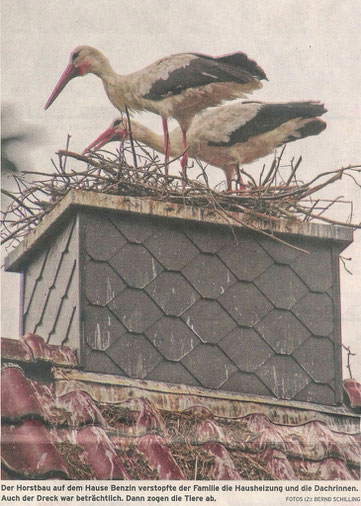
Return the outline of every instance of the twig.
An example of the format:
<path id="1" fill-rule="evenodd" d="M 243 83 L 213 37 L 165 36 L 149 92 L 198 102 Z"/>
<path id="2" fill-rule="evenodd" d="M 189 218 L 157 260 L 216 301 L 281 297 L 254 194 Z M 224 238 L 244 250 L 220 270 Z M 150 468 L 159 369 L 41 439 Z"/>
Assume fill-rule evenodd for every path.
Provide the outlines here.
<path id="1" fill-rule="evenodd" d="M 66 151 L 69 151 L 69 147 L 70 141 L 71 136 L 68 133 L 67 138 L 66 147 Z M 67 158 L 66 156 L 63 167 L 63 171 L 65 174 L 66 170 L 66 166 Z"/>
<path id="2" fill-rule="evenodd" d="M 19 199 L 13 194 L 2 188 L 0 192 L 10 198 L 16 202 L 21 206 L 25 208 L 29 213 L 33 215 L 35 214 L 29 207 L 25 205 L 23 201 Z"/>
<path id="3" fill-rule="evenodd" d="M 361 223 L 357 224 L 353 223 L 348 223 L 336 220 L 319 215 L 315 215 L 312 213 L 308 213 L 310 217 L 319 219 L 326 222 L 331 224 L 344 226 L 346 227 L 358 229 L 361 228 Z M 296 204 L 295 203 L 295 208 L 301 212 L 304 212 L 304 209 L 300 206 Z"/>
<path id="4" fill-rule="evenodd" d="M 137 159 L 135 150 L 134 143 L 131 126 L 131 122 L 129 113 L 128 108 L 129 107 L 125 106 L 125 110 L 127 118 L 128 123 L 129 135 L 131 147 L 132 148 L 133 158 L 134 167 L 136 168 L 138 167 L 137 163 Z"/>
<path id="5" fill-rule="evenodd" d="M 350 360 L 351 356 L 355 356 L 357 355 L 356 353 L 352 353 L 350 349 L 350 346 L 345 346 L 343 343 L 342 346 L 347 352 L 347 362 L 346 366 L 349 372 L 350 378 L 351 379 L 353 379 L 351 368 Z"/>
<path id="6" fill-rule="evenodd" d="M 348 274 L 353 275 L 353 273 L 348 269 L 346 265 L 346 261 L 351 261 L 351 258 L 347 258 L 341 255 L 339 257 L 342 263 L 345 270 Z"/>
<path id="7" fill-rule="evenodd" d="M 291 182 L 294 177 L 296 172 L 302 161 L 302 156 L 300 156 L 293 169 L 288 179 L 285 184 L 286 184 L 287 187 Z"/>

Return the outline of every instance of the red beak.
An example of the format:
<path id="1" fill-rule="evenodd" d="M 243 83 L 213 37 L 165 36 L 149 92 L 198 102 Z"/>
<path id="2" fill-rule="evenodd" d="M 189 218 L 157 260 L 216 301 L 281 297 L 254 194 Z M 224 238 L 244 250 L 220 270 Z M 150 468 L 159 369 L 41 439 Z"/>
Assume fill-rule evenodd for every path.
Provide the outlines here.
<path id="1" fill-rule="evenodd" d="M 78 69 L 71 63 L 69 63 L 60 78 L 54 89 L 45 106 L 45 111 L 51 105 L 64 88 L 69 81 L 73 78 L 79 75 L 80 75 Z"/>
<path id="2" fill-rule="evenodd" d="M 83 153 L 90 151 L 93 147 L 96 150 L 100 149 L 103 146 L 109 142 L 115 141 L 119 139 L 122 139 L 126 136 L 122 133 L 126 131 L 116 132 L 113 127 L 110 127 L 107 129 L 84 150 Z"/>

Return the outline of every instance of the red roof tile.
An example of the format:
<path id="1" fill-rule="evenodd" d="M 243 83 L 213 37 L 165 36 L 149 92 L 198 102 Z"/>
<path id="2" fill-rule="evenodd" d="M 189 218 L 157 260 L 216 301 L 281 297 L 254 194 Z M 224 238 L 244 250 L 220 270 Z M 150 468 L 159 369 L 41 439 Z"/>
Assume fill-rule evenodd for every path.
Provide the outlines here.
<path id="1" fill-rule="evenodd" d="M 217 480 L 238 480 L 242 479 L 236 468 L 234 463 L 230 454 L 227 450 L 222 444 L 215 442 L 211 442 L 204 444 L 202 448 L 214 458 L 214 463 L 213 478 Z"/>
<path id="2" fill-rule="evenodd" d="M 56 406 L 63 409 L 71 414 L 70 419 L 70 424 L 75 427 L 91 424 L 98 425 L 103 427 L 105 425 L 105 421 L 99 409 L 89 395 L 83 391 L 77 390 L 56 398 L 55 403 Z"/>
<path id="3" fill-rule="evenodd" d="M 346 392 L 350 402 L 351 407 L 356 408 L 356 407 L 360 408 L 361 406 L 361 384 L 355 380 L 353 379 L 345 379 L 343 382 L 344 388 Z"/>
<path id="4" fill-rule="evenodd" d="M 158 430 L 164 430 L 164 425 L 160 417 L 153 409 L 151 405 L 148 401 L 144 399 L 140 399 L 140 411 L 137 420 L 137 429 L 141 431 L 141 432 L 145 431 Z"/>
<path id="5" fill-rule="evenodd" d="M 294 467 L 310 477 L 305 479 L 312 479 L 315 475 L 320 480 L 351 480 L 360 479 L 360 477 L 356 470 L 348 469 L 343 460 L 338 458 L 327 458 L 320 462 L 304 461 L 298 460 L 294 462 Z"/>
<path id="6" fill-rule="evenodd" d="M 140 452 L 144 454 L 149 461 L 152 467 L 157 470 L 159 479 L 165 480 L 168 479 L 174 480 L 179 479 L 185 479 L 185 478 L 166 445 L 164 440 L 158 435 L 153 434 L 140 437 L 137 442 L 137 447 Z"/>
<path id="7" fill-rule="evenodd" d="M 35 334 L 26 334 L 22 339 L 25 344 L 29 347 L 33 355 L 34 359 L 49 361 L 56 364 L 66 366 L 77 367 L 77 360 L 74 354 L 68 347 L 64 346 L 49 345 L 39 336 Z"/>
<path id="8" fill-rule="evenodd" d="M 269 401 L 265 398 L 249 399 L 233 396 L 231 402 L 221 395 L 202 389 L 134 380 L 117 376 L 82 372 L 74 368 L 74 358 L 60 347 L 47 347 L 38 336 L 27 336 L 21 346 L 6 343 L 5 361 L 14 359 L 14 350 L 29 345 L 35 360 L 47 360 L 51 365 L 67 365 L 54 370 L 51 377 L 32 376 L 29 355 L 23 352 L 17 354 L 17 365 L 7 361 L 2 371 L 2 408 L 3 436 L 2 469 L 4 479 L 19 478 L 121 479 L 215 479 L 219 480 L 262 479 L 360 479 L 360 441 L 359 416 L 343 408 L 324 410 L 303 404 Z M 19 365 L 23 353 L 23 370 Z"/>
<path id="9" fill-rule="evenodd" d="M 76 441 L 84 450 L 87 460 L 97 479 L 128 479 L 128 476 L 122 464 L 121 460 L 118 456 L 115 448 L 103 429 L 93 426 L 87 426 L 77 432 Z"/>
<path id="10" fill-rule="evenodd" d="M 6 471 L 22 477 L 42 479 L 40 478 L 52 478 L 57 477 L 68 478 L 68 472 L 63 459 L 61 455 L 50 438 L 50 434 L 40 420 L 25 420 L 21 425 L 11 425 L 5 424 L 2 428 L 2 458 Z"/>
<path id="11" fill-rule="evenodd" d="M 28 380 L 25 376 L 23 370 L 18 366 L 13 364 L 10 366 L 3 366 L 1 373 L 1 410 L 2 416 L 15 420 L 19 418 L 27 418 L 42 417 L 43 414 L 41 406 Z"/>
<path id="12" fill-rule="evenodd" d="M 30 349 L 26 344 L 19 340 L 12 339 L 6 338 L 1 338 L 1 350 L 2 356 L 7 358 L 9 360 L 27 362 L 33 361 L 33 356 Z"/>
<path id="13" fill-rule="evenodd" d="M 285 454 L 281 451 L 272 448 L 268 448 L 262 453 L 262 457 L 266 464 L 266 468 L 274 479 L 283 480 L 296 480 L 298 477 L 290 461 Z"/>

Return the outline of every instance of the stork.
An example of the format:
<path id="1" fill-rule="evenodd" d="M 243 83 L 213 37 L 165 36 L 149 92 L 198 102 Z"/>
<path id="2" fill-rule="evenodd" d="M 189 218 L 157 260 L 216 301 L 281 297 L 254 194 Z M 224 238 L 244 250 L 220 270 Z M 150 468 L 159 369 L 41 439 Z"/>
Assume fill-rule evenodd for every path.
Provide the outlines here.
<path id="1" fill-rule="evenodd" d="M 261 80 L 268 79 L 261 67 L 244 53 L 238 52 L 216 57 L 198 53 L 184 53 L 167 56 L 140 70 L 127 75 L 118 75 L 112 68 L 107 58 L 98 50 L 89 46 L 79 46 L 72 51 L 69 62 L 45 105 L 45 110 L 51 105 L 69 81 L 75 77 L 93 73 L 102 79 L 108 97 L 112 104 L 121 111 L 128 109 L 136 111 L 146 110 L 158 114 L 162 117 L 164 140 L 165 165 L 167 170 L 169 155 L 169 137 L 167 119 L 171 117 L 177 120 L 181 128 L 184 152 L 186 154 L 187 142 L 186 132 L 195 114 L 208 107 L 219 105 L 224 101 L 242 97 L 262 87 Z M 186 165 L 187 154 L 182 159 L 182 171 Z"/>
<path id="2" fill-rule="evenodd" d="M 269 154 L 277 147 L 290 142 L 313 135 L 317 135 L 326 128 L 326 123 L 318 117 L 328 112 L 322 103 L 313 101 L 278 103 L 252 102 L 248 101 L 235 103 L 207 109 L 195 116 L 188 129 L 189 157 L 197 158 L 211 165 L 221 168 L 225 173 L 228 193 L 232 191 L 232 179 L 239 164 L 246 164 Z M 124 119 L 116 119 L 96 140 L 87 147 L 85 151 L 94 148 L 98 149 L 108 142 L 129 137 L 128 122 Z M 133 137 L 137 140 L 160 152 L 165 150 L 161 135 L 155 133 L 132 119 L 131 128 Z M 179 127 L 170 132 L 170 155 L 179 157 L 183 152 L 182 131 Z"/>

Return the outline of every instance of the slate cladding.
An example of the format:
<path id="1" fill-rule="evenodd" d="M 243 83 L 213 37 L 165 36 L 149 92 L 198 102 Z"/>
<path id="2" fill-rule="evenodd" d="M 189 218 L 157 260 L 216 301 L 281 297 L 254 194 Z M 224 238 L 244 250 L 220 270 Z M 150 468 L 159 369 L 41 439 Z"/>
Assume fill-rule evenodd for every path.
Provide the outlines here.
<path id="1" fill-rule="evenodd" d="M 281 399 L 315 402 L 325 405 L 336 405 L 342 402 L 338 257 L 341 246 L 332 241 L 298 236 L 282 237 L 299 249 L 291 248 L 264 235 L 225 226 L 105 210 L 82 209 L 71 217 L 24 266 L 23 332 L 38 333 L 49 343 L 68 346 L 77 353 L 80 364 L 87 371 L 104 372 L 127 377 L 168 382 L 271 397 Z"/>

